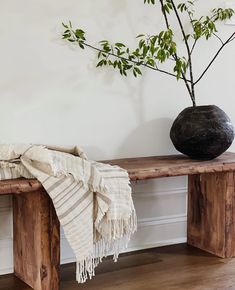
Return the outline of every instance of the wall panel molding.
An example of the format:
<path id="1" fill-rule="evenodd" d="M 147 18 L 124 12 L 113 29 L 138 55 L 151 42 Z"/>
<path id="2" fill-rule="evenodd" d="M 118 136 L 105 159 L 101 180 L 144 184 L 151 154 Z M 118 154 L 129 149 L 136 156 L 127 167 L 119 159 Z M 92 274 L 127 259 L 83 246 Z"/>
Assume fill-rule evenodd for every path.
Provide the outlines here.
<path id="1" fill-rule="evenodd" d="M 179 215 L 165 216 L 153 218 L 149 218 L 138 220 L 138 228 L 143 227 L 156 225 L 171 224 L 182 222 L 184 222 L 183 223 L 187 221 L 187 215 L 185 214 L 181 214 L 183 215 Z"/>
<path id="2" fill-rule="evenodd" d="M 133 194 L 132 194 L 134 198 L 144 198 L 160 196 L 173 195 L 178 195 L 187 194 L 187 188 L 183 187 L 184 188 L 174 189 L 167 190 L 155 191 L 147 191 L 133 192 Z"/>
<path id="3" fill-rule="evenodd" d="M 122 252 L 128 252 L 135 251 L 143 249 L 151 248 L 163 246 L 177 244 L 186 242 L 186 229 L 187 219 L 186 215 L 179 215 L 177 216 L 170 216 L 163 218 L 148 219 L 142 220 L 138 223 L 138 230 L 129 244 L 128 248 Z M 62 252 L 61 263 L 64 264 L 76 261 L 75 260 L 73 253 L 65 238 L 64 234 L 62 232 L 61 238 Z"/>
<path id="4" fill-rule="evenodd" d="M 186 241 L 186 223 L 187 219 L 186 212 L 186 208 L 182 207 L 182 212 L 173 215 L 174 211 L 173 207 L 182 202 L 186 196 L 187 190 L 185 187 L 179 188 L 161 189 L 155 190 L 147 186 L 146 191 L 144 189 L 142 184 L 139 189 L 136 185 L 135 188 L 138 191 L 134 191 L 133 196 L 134 201 L 139 208 L 138 230 L 129 244 L 129 246 L 124 252 L 134 251 L 149 248 L 182 243 Z M 12 228 L 11 223 L 12 219 L 11 197 L 0 199 L 0 256 L 0 274 L 13 273 L 13 267 L 12 263 L 13 259 L 12 246 Z M 61 236 L 61 263 L 64 264 L 74 262 L 75 258 L 71 249 L 62 231 Z M 166 201 L 172 201 L 166 205 L 166 210 L 163 210 L 163 215 L 157 215 L 158 210 L 154 211 L 154 216 L 149 216 L 148 205 L 153 205 L 153 202 L 159 202 L 158 206 L 162 205 Z M 141 204 L 143 201 L 143 208 L 141 208 Z M 5 235 L 1 235 L 2 231 Z"/>

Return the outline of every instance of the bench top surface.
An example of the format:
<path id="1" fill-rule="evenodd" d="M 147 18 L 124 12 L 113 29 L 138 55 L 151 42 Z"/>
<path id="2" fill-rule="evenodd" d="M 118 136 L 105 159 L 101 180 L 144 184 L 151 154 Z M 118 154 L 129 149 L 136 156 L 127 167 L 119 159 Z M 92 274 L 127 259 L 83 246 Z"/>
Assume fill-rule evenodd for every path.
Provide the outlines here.
<path id="1" fill-rule="evenodd" d="M 131 180 L 140 180 L 154 178 L 166 177 L 188 175 L 204 173 L 220 172 L 227 171 L 231 171 L 235 170 L 235 153 L 227 152 L 222 155 L 216 159 L 203 161 L 201 160 L 193 160 L 186 156 L 181 154 L 176 155 L 156 156 L 151 157 L 131 158 L 119 159 L 113 160 L 103 161 L 104 163 L 108 163 L 112 165 L 118 165 L 128 171 Z"/>
<path id="2" fill-rule="evenodd" d="M 197 160 L 193 160 L 183 155 L 179 155 L 156 156 L 150 157 L 130 158 L 110 160 L 102 161 L 103 163 L 107 163 L 113 165 L 117 165 L 127 170 L 131 180 L 141 180 L 155 178 L 168 177 L 197 174 L 217 172 L 235 171 L 235 153 L 227 152 L 215 159 L 205 161 Z M 0 181 L 0 194 L 20 193 L 34 191 L 40 189 L 42 186 L 39 181 L 33 179 L 27 180 L 29 179 L 21 179 Z"/>

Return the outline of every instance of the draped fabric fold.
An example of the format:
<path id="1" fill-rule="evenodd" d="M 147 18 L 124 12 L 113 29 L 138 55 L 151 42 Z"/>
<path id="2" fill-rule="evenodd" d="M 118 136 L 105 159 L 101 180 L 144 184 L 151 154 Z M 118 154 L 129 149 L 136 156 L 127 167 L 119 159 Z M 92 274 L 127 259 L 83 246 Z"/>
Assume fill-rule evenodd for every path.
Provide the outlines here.
<path id="1" fill-rule="evenodd" d="M 77 263 L 77 269 L 76 278 L 79 283 L 82 283 L 96 274 L 94 272 L 96 266 L 101 262 L 102 258 L 110 254 L 114 254 L 114 261 L 118 258 L 120 251 L 126 247 L 132 234 L 136 231 L 137 226 L 136 215 L 132 199 L 129 177 L 127 172 L 123 169 L 119 167 L 88 160 L 84 152 L 78 147 L 65 147 L 25 144 L 2 144 L 0 147 L 0 179 L 13 179 L 22 177 L 29 178 L 35 178 L 40 181 L 52 200 L 57 214 L 67 239 L 75 255 Z"/>

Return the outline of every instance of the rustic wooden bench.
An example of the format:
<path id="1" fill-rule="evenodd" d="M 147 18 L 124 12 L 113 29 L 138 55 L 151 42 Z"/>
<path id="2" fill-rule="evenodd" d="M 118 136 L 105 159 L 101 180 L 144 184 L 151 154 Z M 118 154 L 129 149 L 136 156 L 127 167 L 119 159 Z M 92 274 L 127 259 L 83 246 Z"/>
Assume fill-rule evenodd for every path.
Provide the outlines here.
<path id="1" fill-rule="evenodd" d="M 105 161 L 103 162 L 121 166 L 127 170 L 131 180 L 141 180 L 155 178 L 188 175 L 188 206 L 187 243 L 223 258 L 235 257 L 235 225 L 234 221 L 235 205 L 235 153 L 226 153 L 217 159 L 209 161 L 198 161 L 192 160 L 182 155 L 178 155 L 121 159 Z M 14 274 L 36 290 L 59 290 L 60 246 L 60 226 L 52 202 L 40 183 L 35 180 L 18 179 L 12 180 L 0 181 L 0 195 L 13 194 L 13 200 L 14 269 Z"/>

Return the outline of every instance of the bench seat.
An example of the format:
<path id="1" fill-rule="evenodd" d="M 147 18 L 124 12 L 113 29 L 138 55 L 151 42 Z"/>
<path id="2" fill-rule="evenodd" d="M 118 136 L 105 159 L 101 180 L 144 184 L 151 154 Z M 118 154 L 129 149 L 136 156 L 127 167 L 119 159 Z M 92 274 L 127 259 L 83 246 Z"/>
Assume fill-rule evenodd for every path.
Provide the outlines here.
<path id="1" fill-rule="evenodd" d="M 235 153 L 228 152 L 213 160 L 206 161 L 192 160 L 182 155 L 156 156 L 152 157 L 130 158 L 102 161 L 114 165 L 118 165 L 128 171 L 129 177 L 133 181 L 165 177 L 188 175 L 188 206 L 187 239 L 188 244 L 199 248 L 222 258 L 230 258 L 235 256 L 235 219 L 234 215 L 235 209 Z M 14 274 L 35 290 L 59 290 L 60 274 L 60 225 L 51 200 L 38 180 L 20 178 L 20 179 L 0 181 L 0 195 L 12 194 L 13 198 L 13 240 L 14 262 Z"/>

